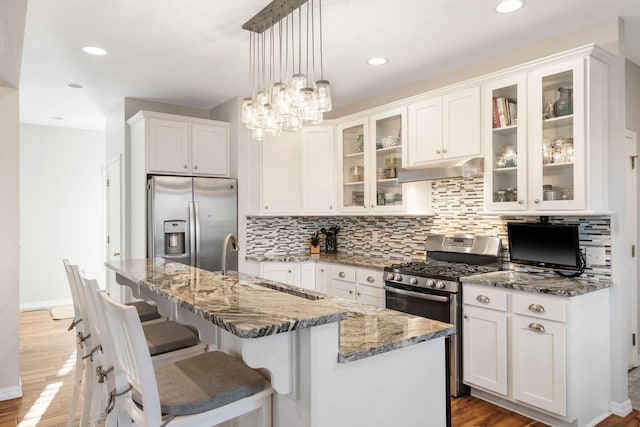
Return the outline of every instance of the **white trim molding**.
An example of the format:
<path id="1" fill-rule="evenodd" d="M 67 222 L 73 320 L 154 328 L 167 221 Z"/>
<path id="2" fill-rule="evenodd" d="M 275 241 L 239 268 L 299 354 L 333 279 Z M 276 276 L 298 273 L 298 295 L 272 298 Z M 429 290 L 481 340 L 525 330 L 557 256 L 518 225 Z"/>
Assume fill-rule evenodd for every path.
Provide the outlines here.
<path id="1" fill-rule="evenodd" d="M 633 410 L 631 401 L 632 400 L 628 399 L 621 403 L 612 401 L 610 403 L 610 410 L 612 414 L 623 418 L 630 414 Z"/>
<path id="2" fill-rule="evenodd" d="M 22 388 L 21 384 L 17 386 L 0 389 L 0 401 L 3 401 L 22 397 L 23 395 Z"/>
<path id="3" fill-rule="evenodd" d="M 31 302 L 27 303 L 20 304 L 20 311 L 28 311 L 37 310 L 48 309 L 55 306 L 72 305 L 72 298 L 67 298 L 65 299 L 47 300 Z"/>

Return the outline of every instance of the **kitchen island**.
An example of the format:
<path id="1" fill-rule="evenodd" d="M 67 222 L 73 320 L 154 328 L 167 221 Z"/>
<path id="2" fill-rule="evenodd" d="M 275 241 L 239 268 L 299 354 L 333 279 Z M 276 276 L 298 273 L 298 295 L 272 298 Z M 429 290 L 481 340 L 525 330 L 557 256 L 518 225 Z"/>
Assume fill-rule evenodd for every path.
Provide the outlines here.
<path id="1" fill-rule="evenodd" d="M 444 338 L 453 332 L 453 326 L 439 322 L 332 297 L 235 272 L 227 276 L 160 259 L 115 262 L 106 266 L 116 272 L 118 282 L 130 287 L 135 295 L 155 300 L 166 314 L 198 327 L 204 340 L 214 347 L 241 358 L 247 365 L 262 370 L 275 388 L 273 413 L 274 426 L 442 426 L 446 425 L 445 355 Z M 251 425 L 252 419 L 242 419 L 242 425 Z"/>

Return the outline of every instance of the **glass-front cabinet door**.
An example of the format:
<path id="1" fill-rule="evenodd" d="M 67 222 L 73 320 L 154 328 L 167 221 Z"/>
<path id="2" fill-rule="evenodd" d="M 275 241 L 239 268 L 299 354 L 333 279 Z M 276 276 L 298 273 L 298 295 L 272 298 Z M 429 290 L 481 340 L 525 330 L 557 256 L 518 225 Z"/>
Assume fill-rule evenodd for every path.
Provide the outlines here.
<path id="1" fill-rule="evenodd" d="M 369 138 L 368 131 L 368 120 L 366 119 L 356 121 L 342 124 L 338 126 L 338 136 L 341 142 L 339 152 L 342 166 L 341 169 L 341 177 L 340 202 L 342 211 L 349 212 L 363 213 L 368 211 L 368 203 L 369 197 L 367 185 L 367 160 L 368 146 L 367 142 Z"/>
<path id="2" fill-rule="evenodd" d="M 486 134 L 485 166 L 488 173 L 485 174 L 485 205 L 487 210 L 494 211 L 502 211 L 523 210 L 527 209 L 527 156 L 526 123 L 526 75 L 522 75 L 490 83 L 484 87 L 484 127 Z"/>
<path id="3" fill-rule="evenodd" d="M 398 183 L 397 176 L 397 170 L 403 166 L 403 155 L 406 155 L 406 108 L 399 108 L 374 115 L 370 117 L 371 135 L 371 151 L 370 162 L 372 166 L 368 172 L 369 180 L 371 184 L 369 195 L 370 208 L 375 211 L 406 211 L 405 185 Z"/>
<path id="4" fill-rule="evenodd" d="M 530 94 L 532 101 L 530 116 L 530 165 L 532 210 L 548 210 L 585 209 L 584 187 L 584 167 L 585 163 L 584 136 L 584 67 L 582 59 L 572 61 L 538 70 L 530 74 Z"/>

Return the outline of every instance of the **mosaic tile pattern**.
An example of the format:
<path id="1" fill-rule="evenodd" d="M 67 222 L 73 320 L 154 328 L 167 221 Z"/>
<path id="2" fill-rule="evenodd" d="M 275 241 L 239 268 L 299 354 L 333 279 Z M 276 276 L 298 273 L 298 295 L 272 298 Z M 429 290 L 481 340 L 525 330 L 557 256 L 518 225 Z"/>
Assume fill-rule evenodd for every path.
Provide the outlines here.
<path id="1" fill-rule="evenodd" d="M 387 216 L 383 217 L 363 216 L 311 217 L 247 217 L 248 241 L 246 245 L 248 258 L 285 256 L 308 253 L 308 243 L 312 233 L 322 228 L 341 227 L 338 236 L 338 254 L 377 257 L 383 260 L 420 260 L 425 258 L 424 241 L 428 234 L 464 232 L 499 236 L 503 242 L 503 268 L 526 272 L 530 269 L 509 264 L 508 245 L 506 223 L 510 221 L 536 222 L 538 218 L 517 216 L 504 217 L 478 214 L 484 209 L 483 192 L 483 177 L 470 179 L 455 178 L 432 181 L 432 206 L 435 216 Z M 575 224 L 579 226 L 581 248 L 592 247 L 605 247 L 605 265 L 588 266 L 583 276 L 609 282 L 611 275 L 611 225 L 609 216 L 589 217 L 550 217 L 550 223 Z M 324 252 L 324 240 L 321 234 L 321 247 Z M 372 239 L 375 231 L 378 235 L 377 242 Z"/>

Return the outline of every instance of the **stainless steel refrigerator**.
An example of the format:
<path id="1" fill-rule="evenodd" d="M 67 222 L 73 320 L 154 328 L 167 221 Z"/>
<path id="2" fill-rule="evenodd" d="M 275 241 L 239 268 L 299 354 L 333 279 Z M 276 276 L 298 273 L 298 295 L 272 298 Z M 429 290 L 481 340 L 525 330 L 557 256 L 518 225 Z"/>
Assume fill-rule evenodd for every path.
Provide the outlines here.
<path id="1" fill-rule="evenodd" d="M 237 183 L 236 179 L 191 177 L 153 176 L 148 180 L 147 227 L 147 252 L 149 257 L 162 257 L 211 271 L 222 271 L 222 255 L 225 238 L 230 233 L 237 235 Z M 237 270 L 237 256 L 231 256 L 228 265 L 229 270 Z"/>

